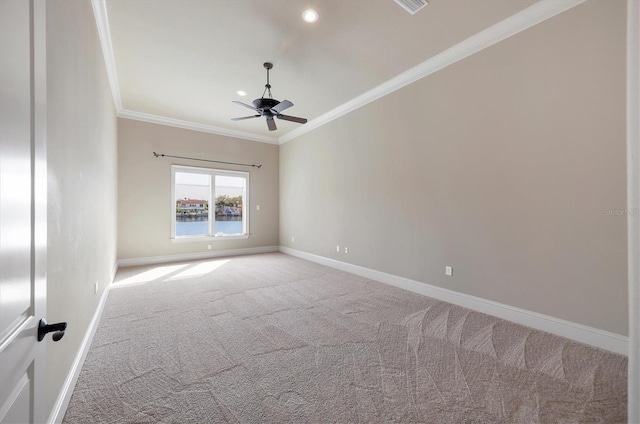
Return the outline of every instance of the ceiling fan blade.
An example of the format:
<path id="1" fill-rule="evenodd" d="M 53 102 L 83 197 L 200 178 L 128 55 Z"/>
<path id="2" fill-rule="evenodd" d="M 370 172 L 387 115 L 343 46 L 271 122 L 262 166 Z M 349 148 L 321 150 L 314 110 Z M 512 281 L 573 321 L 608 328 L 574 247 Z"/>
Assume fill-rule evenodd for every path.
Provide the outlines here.
<path id="1" fill-rule="evenodd" d="M 248 116 L 235 118 L 231 118 L 231 120 L 236 121 L 255 118 L 262 116 L 260 115 L 251 115 L 253 116 Z"/>
<path id="2" fill-rule="evenodd" d="M 273 131 L 277 129 L 275 122 L 272 117 L 269 117 L 266 119 L 268 127 L 270 131 Z"/>
<path id="3" fill-rule="evenodd" d="M 232 102 L 245 107 L 253 110 L 255 111 L 259 110 L 254 107 L 245 103 L 238 101 L 234 100 Z"/>
<path id="4" fill-rule="evenodd" d="M 275 112 L 274 113 L 278 114 L 284 110 L 293 106 L 293 103 L 287 100 L 284 100 L 272 108 L 270 109 Z"/>
<path id="5" fill-rule="evenodd" d="M 305 122 L 306 124 L 308 120 L 306 118 L 302 118 L 291 116 L 280 114 L 279 114 L 276 116 L 280 119 L 281 119 L 294 122 L 304 124 Z"/>

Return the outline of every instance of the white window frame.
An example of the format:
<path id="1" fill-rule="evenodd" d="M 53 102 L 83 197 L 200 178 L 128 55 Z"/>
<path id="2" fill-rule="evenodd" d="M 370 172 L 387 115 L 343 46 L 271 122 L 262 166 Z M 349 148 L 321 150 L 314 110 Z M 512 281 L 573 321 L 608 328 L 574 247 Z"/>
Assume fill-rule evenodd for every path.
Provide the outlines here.
<path id="1" fill-rule="evenodd" d="M 250 197 L 249 188 L 250 187 L 249 172 L 225 170 L 181 165 L 171 165 L 171 232 L 170 234 L 172 242 L 191 242 L 221 240 L 240 239 L 248 239 L 250 234 L 249 231 L 249 201 Z M 181 236 L 176 236 L 176 204 L 175 181 L 176 172 L 210 175 L 211 181 L 210 186 L 211 190 L 209 204 L 209 235 Z M 243 195 L 242 221 L 243 223 L 244 233 L 240 235 L 214 235 L 215 217 L 215 176 L 241 177 L 245 179 L 245 191 Z"/>

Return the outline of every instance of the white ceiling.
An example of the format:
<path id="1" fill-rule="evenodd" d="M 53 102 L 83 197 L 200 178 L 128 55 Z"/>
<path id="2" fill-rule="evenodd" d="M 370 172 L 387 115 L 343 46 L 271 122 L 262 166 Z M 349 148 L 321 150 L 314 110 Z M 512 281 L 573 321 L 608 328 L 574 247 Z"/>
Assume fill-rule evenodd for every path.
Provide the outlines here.
<path id="1" fill-rule="evenodd" d="M 411 74 L 413 79 L 404 79 L 403 85 L 438 69 L 433 63 L 426 73 L 424 66 L 430 59 L 451 56 L 448 52 L 463 44 L 477 50 L 487 46 L 479 45 L 477 33 L 492 31 L 493 43 L 505 37 L 503 20 L 510 17 L 519 32 L 533 21 L 545 19 L 582 0 L 544 0 L 534 5 L 535 0 L 430 0 L 427 6 L 412 16 L 392 0 L 93 0 L 98 24 L 119 116 L 165 123 L 266 142 L 282 142 L 303 131 L 298 124 L 276 119 L 278 131 L 269 132 L 263 118 L 236 122 L 230 118 L 249 115 L 251 111 L 231 102 L 236 99 L 248 103 L 262 95 L 266 81 L 265 61 L 275 64 L 270 76 L 273 97 L 279 100 L 288 99 L 295 104 L 284 113 L 310 119 L 303 127 L 312 128 L 349 109 L 344 106 L 356 104 L 352 101 L 377 91 L 378 97 L 396 88 L 399 76 Z M 302 11 L 309 7 L 316 9 L 321 18 L 311 25 L 301 19 Z M 242 89 L 249 94 L 242 98 L 235 93 Z M 422 75 L 414 72 L 422 66 Z"/>

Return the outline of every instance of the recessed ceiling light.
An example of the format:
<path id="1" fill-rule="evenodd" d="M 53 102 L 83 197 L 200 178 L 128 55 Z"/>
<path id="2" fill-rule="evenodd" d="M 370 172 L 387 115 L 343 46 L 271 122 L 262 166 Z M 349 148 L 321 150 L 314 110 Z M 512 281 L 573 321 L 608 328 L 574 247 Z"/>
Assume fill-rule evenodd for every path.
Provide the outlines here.
<path id="1" fill-rule="evenodd" d="M 235 93 L 237 93 L 237 95 L 241 96 L 245 96 L 248 94 L 245 91 L 239 90 Z"/>
<path id="2" fill-rule="evenodd" d="M 312 9 L 307 9 L 302 13 L 302 17 L 304 21 L 311 23 L 315 22 L 318 20 L 319 16 L 318 12 Z"/>

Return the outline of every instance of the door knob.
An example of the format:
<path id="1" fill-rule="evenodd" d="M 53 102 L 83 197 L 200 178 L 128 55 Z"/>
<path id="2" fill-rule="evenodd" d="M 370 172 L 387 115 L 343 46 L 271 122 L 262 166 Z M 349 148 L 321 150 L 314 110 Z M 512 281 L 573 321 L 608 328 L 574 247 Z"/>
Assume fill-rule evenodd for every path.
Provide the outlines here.
<path id="1" fill-rule="evenodd" d="M 67 323 L 63 322 L 49 325 L 44 319 L 41 319 L 39 323 L 38 332 L 38 341 L 42 341 L 45 337 L 48 332 L 55 332 L 52 336 L 53 341 L 56 342 L 60 340 L 64 336 L 67 325 Z"/>

